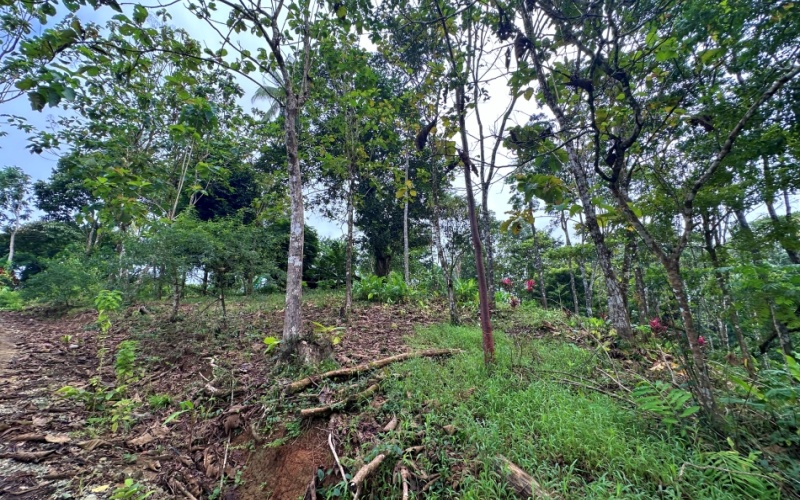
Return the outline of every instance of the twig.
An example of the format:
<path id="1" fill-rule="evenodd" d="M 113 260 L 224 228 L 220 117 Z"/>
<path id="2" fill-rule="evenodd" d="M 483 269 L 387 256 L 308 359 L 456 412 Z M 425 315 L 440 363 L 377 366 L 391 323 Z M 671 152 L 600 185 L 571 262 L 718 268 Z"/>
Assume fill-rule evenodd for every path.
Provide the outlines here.
<path id="1" fill-rule="evenodd" d="M 178 490 L 185 495 L 188 499 L 193 500 L 198 500 L 195 496 L 190 493 L 180 482 L 176 481 L 172 482 Z"/>
<path id="2" fill-rule="evenodd" d="M 343 481 L 346 481 L 346 477 L 345 472 L 340 462 L 340 460 L 334 446 L 332 438 L 332 433 L 329 433 L 329 437 L 328 440 L 330 448 L 336 463 L 339 468 L 340 473 Z"/>
<path id="3" fill-rule="evenodd" d="M 223 497 L 222 493 L 223 493 L 224 480 L 225 476 L 225 469 L 227 464 L 227 460 L 229 448 L 230 440 L 230 433 L 227 440 L 224 457 L 220 477 L 220 482 L 219 491 L 220 497 Z"/>

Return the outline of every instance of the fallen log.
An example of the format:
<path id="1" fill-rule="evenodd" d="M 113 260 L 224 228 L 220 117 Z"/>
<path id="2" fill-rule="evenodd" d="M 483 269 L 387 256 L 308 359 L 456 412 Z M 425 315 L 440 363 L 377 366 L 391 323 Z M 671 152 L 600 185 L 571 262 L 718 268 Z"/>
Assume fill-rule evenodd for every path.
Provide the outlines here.
<path id="1" fill-rule="evenodd" d="M 286 386 L 285 391 L 288 395 L 301 391 L 310 386 L 322 380 L 331 378 L 352 376 L 357 375 L 363 372 L 380 368 L 392 363 L 420 357 L 429 357 L 451 355 L 460 351 L 453 349 L 433 349 L 429 350 L 405 353 L 358 365 L 354 367 L 343 368 L 307 377 L 297 381 L 293 382 Z"/>
<path id="2" fill-rule="evenodd" d="M 300 412 L 300 416 L 304 418 L 312 418 L 326 415 L 334 411 L 338 408 L 344 408 L 358 401 L 372 396 L 379 388 L 379 384 L 373 384 L 366 389 L 347 398 L 341 401 L 335 402 L 331 404 L 315 408 L 303 409 Z"/>
<path id="3" fill-rule="evenodd" d="M 508 459 L 501 455 L 497 455 L 497 464 L 501 473 L 512 488 L 520 498 L 551 499 L 556 498 L 551 494 L 543 489 L 539 483 L 522 469 Z"/>

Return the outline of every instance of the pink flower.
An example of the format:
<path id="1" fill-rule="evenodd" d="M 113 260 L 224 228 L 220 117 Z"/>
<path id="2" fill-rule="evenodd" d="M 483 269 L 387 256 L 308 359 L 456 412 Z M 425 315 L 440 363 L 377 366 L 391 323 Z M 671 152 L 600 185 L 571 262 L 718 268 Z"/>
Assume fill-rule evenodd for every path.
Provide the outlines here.
<path id="1" fill-rule="evenodd" d="M 702 347 L 703 346 L 706 344 L 706 341 L 704 337 L 703 336 L 699 336 L 698 339 L 698 345 Z"/>
<path id="2" fill-rule="evenodd" d="M 507 277 L 501 280 L 501 286 L 507 290 L 509 290 L 513 287 L 513 283 L 511 279 Z"/>
<path id="3" fill-rule="evenodd" d="M 535 281 L 532 279 L 530 279 L 525 282 L 526 289 L 527 291 L 532 293 L 534 291 Z"/>
<path id="4" fill-rule="evenodd" d="M 656 317 L 650 320 L 649 325 L 653 334 L 657 334 L 664 333 L 667 328 L 661 323 L 660 319 Z"/>

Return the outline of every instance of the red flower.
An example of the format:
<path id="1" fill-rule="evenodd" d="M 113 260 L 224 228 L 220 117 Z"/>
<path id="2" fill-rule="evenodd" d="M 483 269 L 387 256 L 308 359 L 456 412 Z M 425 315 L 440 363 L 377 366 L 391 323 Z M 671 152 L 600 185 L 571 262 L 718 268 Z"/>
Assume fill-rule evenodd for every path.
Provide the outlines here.
<path id="1" fill-rule="evenodd" d="M 668 329 L 661 322 L 657 317 L 650 320 L 649 325 L 653 334 L 658 334 L 663 333 Z"/>
<path id="2" fill-rule="evenodd" d="M 507 277 L 501 280 L 501 286 L 507 290 L 511 290 L 512 286 L 513 288 L 513 283 L 511 279 Z"/>
<path id="3" fill-rule="evenodd" d="M 706 344 L 706 341 L 704 337 L 703 336 L 699 336 L 698 339 L 698 345 L 702 347 L 703 346 Z"/>
<path id="4" fill-rule="evenodd" d="M 525 282 L 526 289 L 527 291 L 532 293 L 534 291 L 535 281 L 532 279 L 530 279 Z"/>

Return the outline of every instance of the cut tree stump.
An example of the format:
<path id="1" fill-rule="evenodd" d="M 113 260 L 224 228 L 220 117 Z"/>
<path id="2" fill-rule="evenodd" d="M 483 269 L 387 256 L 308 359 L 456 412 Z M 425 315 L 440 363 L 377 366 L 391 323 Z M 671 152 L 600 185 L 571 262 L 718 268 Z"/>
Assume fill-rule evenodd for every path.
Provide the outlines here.
<path id="1" fill-rule="evenodd" d="M 363 372 L 380 368 L 392 363 L 420 357 L 430 357 L 451 355 L 461 351 L 453 349 L 433 349 L 429 350 L 405 353 L 378 360 L 348 368 L 343 368 L 307 377 L 297 381 L 293 382 L 286 386 L 285 391 L 288 395 L 301 391 L 310 386 L 322 380 L 331 378 L 352 376 L 357 375 Z"/>
<path id="2" fill-rule="evenodd" d="M 518 466 L 502 455 L 497 455 L 497 464 L 500 472 L 515 492 L 519 498 L 552 499 L 558 498 L 542 488 L 540 484 L 531 476 Z"/>

